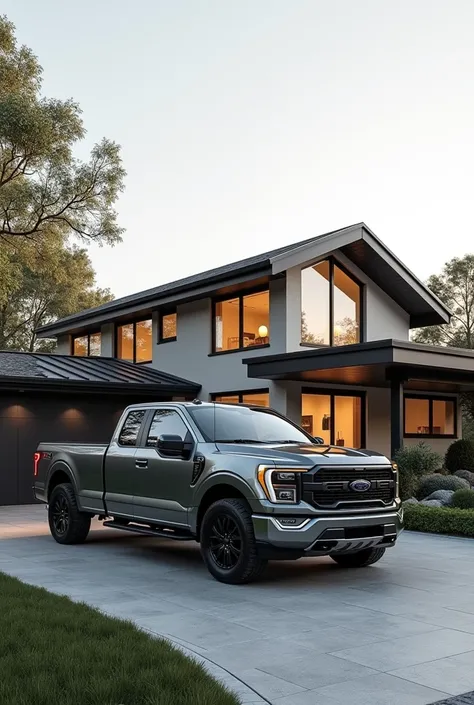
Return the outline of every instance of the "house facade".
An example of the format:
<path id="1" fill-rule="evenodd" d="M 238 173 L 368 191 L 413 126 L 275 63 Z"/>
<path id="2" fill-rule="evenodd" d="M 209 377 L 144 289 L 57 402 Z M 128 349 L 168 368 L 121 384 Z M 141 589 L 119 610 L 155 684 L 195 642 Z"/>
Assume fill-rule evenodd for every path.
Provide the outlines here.
<path id="1" fill-rule="evenodd" d="M 204 400 L 252 403 L 275 408 L 330 444 L 369 448 L 391 456 L 400 446 L 424 440 L 442 454 L 450 443 L 461 435 L 460 392 L 474 388 L 474 357 L 470 351 L 421 346 L 410 342 L 410 329 L 449 322 L 450 313 L 438 298 L 409 271 L 364 224 L 358 224 L 127 297 L 69 317 L 38 330 L 39 337 L 56 338 L 59 354 L 122 360 L 192 381 L 200 387 L 199 397 Z"/>

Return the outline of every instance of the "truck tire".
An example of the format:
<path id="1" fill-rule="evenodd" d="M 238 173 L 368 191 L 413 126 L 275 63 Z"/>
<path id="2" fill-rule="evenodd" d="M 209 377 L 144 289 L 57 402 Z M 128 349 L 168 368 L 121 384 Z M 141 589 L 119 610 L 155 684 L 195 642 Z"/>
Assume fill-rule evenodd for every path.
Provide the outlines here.
<path id="1" fill-rule="evenodd" d="M 201 528 L 201 552 L 205 563 L 212 576 L 221 582 L 229 584 L 245 584 L 257 579 L 265 567 L 266 561 L 259 557 L 253 528 L 250 508 L 245 501 L 234 498 L 218 500 L 208 508 L 204 516 Z"/>
<path id="2" fill-rule="evenodd" d="M 61 544 L 79 544 L 85 541 L 89 533 L 91 521 L 91 516 L 79 511 L 73 488 L 71 484 L 64 483 L 57 486 L 52 491 L 48 507 L 48 516 L 50 531 L 54 539 Z"/>
<path id="3" fill-rule="evenodd" d="M 369 566 L 379 561 L 383 556 L 385 552 L 386 548 L 371 548 L 350 554 L 332 555 L 331 558 L 342 567 L 347 568 L 356 568 Z"/>

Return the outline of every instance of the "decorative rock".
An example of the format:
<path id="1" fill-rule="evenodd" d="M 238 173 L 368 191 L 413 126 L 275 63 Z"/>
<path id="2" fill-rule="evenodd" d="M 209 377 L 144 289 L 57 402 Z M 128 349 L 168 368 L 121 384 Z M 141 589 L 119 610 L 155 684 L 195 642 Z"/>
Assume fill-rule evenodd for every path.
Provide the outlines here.
<path id="1" fill-rule="evenodd" d="M 437 490 L 427 497 L 425 499 L 429 501 L 432 500 L 436 500 L 440 502 L 442 506 L 450 506 L 452 503 L 452 498 L 455 492 L 451 490 Z"/>
<path id="2" fill-rule="evenodd" d="M 429 500 L 427 499 L 421 501 L 420 504 L 424 506 L 433 507 L 441 507 L 443 506 L 440 500 L 433 499 Z"/>
<path id="3" fill-rule="evenodd" d="M 416 505 L 419 503 L 417 499 L 413 497 L 412 497 L 402 502 L 403 506 L 412 505 Z"/>

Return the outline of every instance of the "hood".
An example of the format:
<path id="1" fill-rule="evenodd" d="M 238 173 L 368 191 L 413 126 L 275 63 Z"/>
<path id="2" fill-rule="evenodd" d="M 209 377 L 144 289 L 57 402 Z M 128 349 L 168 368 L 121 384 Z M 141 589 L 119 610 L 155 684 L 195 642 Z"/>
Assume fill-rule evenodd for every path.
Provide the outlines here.
<path id="1" fill-rule="evenodd" d="M 316 465 L 349 465 L 360 464 L 365 466 L 371 465 L 389 464 L 390 462 L 383 454 L 367 449 L 359 450 L 338 446 L 310 444 L 263 444 L 258 443 L 252 444 L 216 443 L 218 451 L 222 453 L 236 455 L 244 455 L 261 458 L 261 462 L 268 462 L 273 461 L 278 465 L 286 464 L 293 465 L 307 465 L 310 469 Z"/>

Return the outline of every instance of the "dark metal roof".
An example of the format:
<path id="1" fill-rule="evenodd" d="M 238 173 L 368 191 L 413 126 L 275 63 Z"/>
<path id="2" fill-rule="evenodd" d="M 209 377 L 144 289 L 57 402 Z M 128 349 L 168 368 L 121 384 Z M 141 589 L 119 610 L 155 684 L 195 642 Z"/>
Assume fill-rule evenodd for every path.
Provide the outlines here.
<path id="1" fill-rule="evenodd" d="M 411 315 L 410 327 L 417 327 L 449 322 L 449 310 L 403 265 L 364 223 L 358 223 L 281 247 L 235 262 L 108 302 L 100 306 L 65 317 L 56 322 L 41 327 L 36 331 L 40 337 L 52 337 L 80 326 L 88 321 L 105 320 L 138 306 L 145 310 L 147 306 L 155 306 L 163 299 L 167 304 L 181 300 L 187 294 L 198 291 L 199 287 L 215 285 L 221 287 L 238 276 L 253 278 L 272 275 L 272 263 L 275 258 L 296 252 L 321 240 L 329 240 L 328 253 L 331 249 L 330 238 L 351 231 L 360 231 L 353 241 L 341 248 L 341 252 L 351 260 Z M 379 249 L 377 253 L 364 238 L 364 234 Z M 413 286 L 419 287 L 426 297 L 414 290 Z"/>
<path id="2" fill-rule="evenodd" d="M 390 385 L 391 379 L 395 378 L 403 380 L 408 388 L 437 390 L 465 391 L 474 389 L 474 350 L 432 346 L 405 341 L 388 339 L 357 344 L 328 348 L 306 348 L 296 352 L 251 357 L 242 360 L 248 367 L 248 377 L 257 379 L 288 380 L 326 384 L 342 384 L 365 387 L 370 386 L 381 387 Z"/>
<path id="3" fill-rule="evenodd" d="M 201 385 L 157 370 L 145 365 L 138 365 L 112 358 L 94 357 L 78 357 L 54 354 L 1 351 L 0 356 L 0 383 L 2 387 L 21 384 L 28 386 L 40 386 L 57 385 L 94 390 L 95 389 L 125 392 L 143 390 L 160 393 L 179 394 L 194 394 L 200 390 Z"/>

